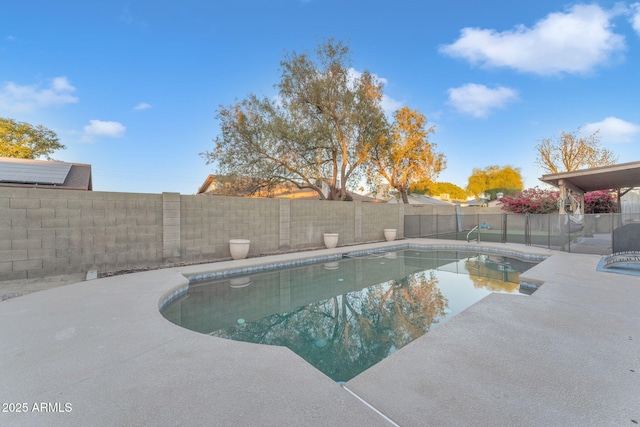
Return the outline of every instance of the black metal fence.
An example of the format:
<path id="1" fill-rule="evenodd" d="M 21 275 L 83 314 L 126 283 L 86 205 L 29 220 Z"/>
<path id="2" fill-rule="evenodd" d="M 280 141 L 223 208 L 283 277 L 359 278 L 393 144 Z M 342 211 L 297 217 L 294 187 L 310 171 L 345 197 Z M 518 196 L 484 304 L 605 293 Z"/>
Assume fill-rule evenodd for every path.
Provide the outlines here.
<path id="1" fill-rule="evenodd" d="M 404 237 L 423 237 L 440 239 L 461 240 L 472 242 L 491 242 L 516 243 L 570 252 L 606 255 L 611 254 L 616 247 L 616 230 L 626 224 L 637 223 L 640 229 L 640 213 L 632 214 L 590 214 L 581 216 L 552 214 L 537 215 L 531 214 L 504 214 L 444 215 L 413 215 L 404 217 Z"/>

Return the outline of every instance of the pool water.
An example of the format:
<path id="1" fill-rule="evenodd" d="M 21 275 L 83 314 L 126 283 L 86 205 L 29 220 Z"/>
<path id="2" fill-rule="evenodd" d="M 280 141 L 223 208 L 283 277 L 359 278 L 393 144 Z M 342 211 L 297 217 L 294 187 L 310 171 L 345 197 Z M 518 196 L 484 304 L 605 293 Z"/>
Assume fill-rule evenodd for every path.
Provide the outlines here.
<path id="1" fill-rule="evenodd" d="M 195 331 L 223 338 L 262 344 L 286 346 L 335 381 L 347 381 L 481 299 L 491 292 L 519 293 L 519 274 L 538 263 L 492 254 L 451 251 L 421 251 L 408 249 L 403 251 L 373 254 L 316 264 L 212 281 L 191 283 L 187 294 L 164 307 L 161 313 L 173 323 Z"/>

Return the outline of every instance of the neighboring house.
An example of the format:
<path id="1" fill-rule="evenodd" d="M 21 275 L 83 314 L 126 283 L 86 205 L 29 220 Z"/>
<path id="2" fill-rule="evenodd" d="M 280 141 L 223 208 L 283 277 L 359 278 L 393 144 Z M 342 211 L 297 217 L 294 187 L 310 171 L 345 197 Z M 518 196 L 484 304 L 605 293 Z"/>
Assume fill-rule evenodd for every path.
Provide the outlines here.
<path id="1" fill-rule="evenodd" d="M 92 191 L 92 184 L 91 165 L 42 160 L 20 159 L 4 157 L 0 157 L 0 187 L 43 188 L 48 188 Z"/>
<path id="2" fill-rule="evenodd" d="M 490 201 L 486 198 L 480 198 L 476 199 L 473 199 L 465 201 L 457 201 L 453 203 L 462 207 L 488 207 L 490 203 Z"/>
<path id="3" fill-rule="evenodd" d="M 256 192 L 251 191 L 253 181 L 247 178 L 231 180 L 223 176 L 210 174 L 205 180 L 198 190 L 197 194 L 259 198 L 284 198 L 291 199 L 320 200 L 320 197 L 316 191 L 306 188 L 300 189 L 291 183 L 282 183 L 270 189 L 261 189 Z M 381 201 L 373 198 L 350 192 L 349 193 L 354 201 L 377 202 Z"/>
<path id="4" fill-rule="evenodd" d="M 621 199 L 621 211 L 624 213 L 640 213 L 640 188 L 634 189 L 628 191 Z"/>
<path id="5" fill-rule="evenodd" d="M 444 194 L 439 197 L 434 197 L 426 195 L 413 193 L 407 195 L 407 197 L 409 204 L 422 205 L 432 205 L 453 206 L 449 199 L 448 194 Z M 399 192 L 388 184 L 381 184 L 374 193 L 368 193 L 377 201 L 395 204 L 403 202 Z"/>
<path id="6" fill-rule="evenodd" d="M 249 178 L 233 178 L 226 176 L 209 174 L 198 190 L 196 194 L 205 194 L 231 196 L 244 197 L 250 197 L 251 192 L 250 189 L 258 182 L 255 182 Z"/>
<path id="7" fill-rule="evenodd" d="M 419 194 L 409 194 L 407 198 L 409 203 L 409 204 L 424 205 L 441 205 L 452 206 L 452 203 L 435 198 L 430 196 Z M 402 198 L 392 197 L 387 200 L 387 203 L 403 203 Z"/>

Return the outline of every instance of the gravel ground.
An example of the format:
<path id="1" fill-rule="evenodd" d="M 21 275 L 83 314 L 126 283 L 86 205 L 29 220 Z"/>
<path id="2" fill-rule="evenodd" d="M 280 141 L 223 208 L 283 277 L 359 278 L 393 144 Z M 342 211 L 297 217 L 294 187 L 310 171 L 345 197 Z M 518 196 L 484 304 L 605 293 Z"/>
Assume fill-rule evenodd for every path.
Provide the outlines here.
<path id="1" fill-rule="evenodd" d="M 36 292 L 79 282 L 84 280 L 86 275 L 80 273 L 80 274 L 57 276 L 35 279 L 24 279 L 5 281 L 0 281 L 0 302 L 5 301 L 9 299 Z"/>

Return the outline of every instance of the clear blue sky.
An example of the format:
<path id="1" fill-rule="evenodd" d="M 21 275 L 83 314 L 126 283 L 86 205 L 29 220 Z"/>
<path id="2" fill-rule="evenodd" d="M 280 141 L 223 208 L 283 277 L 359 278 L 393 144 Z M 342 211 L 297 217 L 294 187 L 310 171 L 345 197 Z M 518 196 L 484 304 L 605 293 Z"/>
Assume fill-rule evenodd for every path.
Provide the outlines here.
<path id="1" fill-rule="evenodd" d="M 640 161 L 640 2 L 605 1 L 580 3 L 545 0 L 521 2 L 510 0 L 424 2 L 420 1 L 254 0 L 213 1 L 187 0 L 72 1 L 22 0 L 5 3 L 0 14 L 0 116 L 45 126 L 55 131 L 67 149 L 54 153 L 54 159 L 92 164 L 94 190 L 157 193 L 167 191 L 193 195 L 212 169 L 198 154 L 211 148 L 219 129 L 215 119 L 216 109 L 252 94 L 274 96 L 283 52 L 312 51 L 319 41 L 334 38 L 350 44 L 356 71 L 368 70 L 385 81 L 385 104 L 390 113 L 404 104 L 425 114 L 436 130 L 431 139 L 446 156 L 448 165 L 438 179 L 464 187 L 473 168 L 510 165 L 521 169 L 527 187 L 537 186 L 543 171 L 534 165 L 536 144 L 542 139 L 559 135 L 560 131 L 601 130 L 602 145 L 617 154 L 620 162 Z"/>

